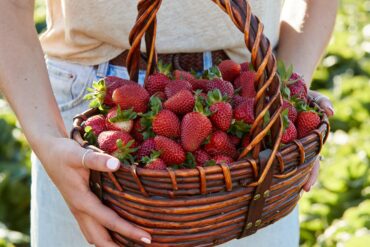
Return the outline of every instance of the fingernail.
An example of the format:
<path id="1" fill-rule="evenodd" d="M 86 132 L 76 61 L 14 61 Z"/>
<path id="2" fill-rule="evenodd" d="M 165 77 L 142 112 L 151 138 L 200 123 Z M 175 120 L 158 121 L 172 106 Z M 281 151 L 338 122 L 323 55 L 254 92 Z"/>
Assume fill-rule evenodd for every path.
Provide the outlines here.
<path id="1" fill-rule="evenodd" d="M 120 163 L 118 159 L 114 158 L 110 158 L 106 163 L 107 168 L 111 170 L 116 170 L 120 165 Z"/>
<path id="2" fill-rule="evenodd" d="M 143 237 L 142 239 L 141 237 L 141 241 L 147 244 L 151 244 L 151 240 L 147 238 Z"/>

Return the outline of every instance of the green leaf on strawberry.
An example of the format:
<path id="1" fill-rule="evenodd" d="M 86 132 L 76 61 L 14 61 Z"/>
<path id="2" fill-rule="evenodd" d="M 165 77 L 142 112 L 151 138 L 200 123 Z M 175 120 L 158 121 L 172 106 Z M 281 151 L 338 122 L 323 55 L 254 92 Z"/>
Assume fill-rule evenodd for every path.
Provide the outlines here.
<path id="1" fill-rule="evenodd" d="M 86 126 L 84 129 L 85 133 L 84 134 L 84 140 L 85 140 L 91 145 L 98 146 L 97 142 L 97 138 L 93 131 L 92 127 L 90 126 Z"/>
<path id="2" fill-rule="evenodd" d="M 237 138 L 241 138 L 245 135 L 249 133 L 251 126 L 243 121 L 244 120 L 237 120 L 233 119 L 230 127 L 228 131 L 227 132 L 233 135 L 239 137 Z"/>

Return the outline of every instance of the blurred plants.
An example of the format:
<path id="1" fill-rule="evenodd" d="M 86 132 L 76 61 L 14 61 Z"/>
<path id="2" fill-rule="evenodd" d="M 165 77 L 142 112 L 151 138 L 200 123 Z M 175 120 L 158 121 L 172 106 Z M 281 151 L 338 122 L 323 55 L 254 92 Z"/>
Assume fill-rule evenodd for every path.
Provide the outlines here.
<path id="1" fill-rule="evenodd" d="M 321 166 L 321 171 L 318 182 L 311 192 L 304 195 L 300 203 L 301 239 L 301 247 L 316 246 L 330 247 L 334 246 L 357 247 L 368 246 L 370 242 L 370 131 L 370 65 L 370 1 L 341 0 L 341 6 L 338 17 L 334 36 L 327 52 L 315 75 L 312 88 L 328 95 L 335 105 L 335 116 L 331 119 L 332 133 L 322 152 L 325 158 Z M 15 116 L 0 98 L 0 230 L 0 247 L 29 246 L 30 167 L 29 157 L 30 153 L 24 138 L 16 124 Z M 39 32 L 45 29 L 45 16 L 43 0 L 36 0 L 35 25 Z"/>

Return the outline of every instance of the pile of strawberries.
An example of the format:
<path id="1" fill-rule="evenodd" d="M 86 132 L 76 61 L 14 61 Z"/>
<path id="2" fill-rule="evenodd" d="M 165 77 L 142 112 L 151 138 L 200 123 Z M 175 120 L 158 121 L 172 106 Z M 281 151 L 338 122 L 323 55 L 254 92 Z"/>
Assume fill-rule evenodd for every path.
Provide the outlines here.
<path id="1" fill-rule="evenodd" d="M 218 67 L 214 67 L 200 74 L 192 73 L 176 70 L 171 73 L 169 66 L 161 66 L 160 72 L 155 73 L 146 79 L 144 87 L 132 81 L 110 76 L 94 83 L 86 99 L 91 100 L 90 107 L 99 108 L 101 114 L 90 117 L 85 122 L 85 138 L 89 143 L 97 146 L 104 151 L 118 158 L 122 163 L 131 164 L 136 163 L 145 168 L 160 170 L 165 169 L 169 166 L 176 168 L 193 168 L 197 166 L 208 166 L 222 163 L 229 164 L 236 160 L 241 150 L 249 144 L 251 139 L 249 131 L 251 125 L 255 119 L 256 73 L 248 63 L 239 64 L 229 60 L 220 63 Z M 319 125 L 320 119 L 318 112 L 308 107 L 307 102 L 307 88 L 302 78 L 284 66 L 280 66 L 280 74 L 282 78 L 282 92 L 284 96 L 284 122 L 285 129 L 282 139 L 282 143 L 286 144 L 294 140 L 305 136 Z M 266 115 L 265 122 L 270 121 Z"/>

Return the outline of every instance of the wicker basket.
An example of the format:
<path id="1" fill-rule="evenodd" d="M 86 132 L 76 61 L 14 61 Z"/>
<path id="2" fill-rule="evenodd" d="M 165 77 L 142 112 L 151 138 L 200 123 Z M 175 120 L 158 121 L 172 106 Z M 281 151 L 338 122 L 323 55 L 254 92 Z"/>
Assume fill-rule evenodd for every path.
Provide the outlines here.
<path id="1" fill-rule="evenodd" d="M 320 126 L 309 135 L 281 148 L 280 141 L 283 129 L 281 117 L 282 105 L 282 98 L 280 94 L 280 81 L 276 72 L 276 61 L 269 41 L 263 34 L 263 26 L 258 18 L 252 14 L 249 4 L 244 0 L 211 0 L 228 14 L 237 27 L 245 34 L 245 42 L 252 55 L 252 62 L 257 72 L 257 78 L 259 82 L 255 108 L 256 119 L 251 129 L 252 140 L 241 155 L 239 161 L 229 165 L 220 165 L 209 167 L 198 167 L 194 169 L 158 171 L 139 168 L 134 164 L 130 166 L 124 165 L 115 173 L 100 173 L 92 171 L 90 179 L 90 187 L 100 199 L 123 218 L 152 234 L 152 246 L 214 246 L 236 238 L 240 238 L 253 234 L 259 229 L 269 225 L 289 214 L 298 202 L 301 190 L 308 178 L 311 169 L 329 133 L 329 126 L 327 118 L 324 114 Z M 138 6 L 138 18 L 130 34 L 131 48 L 128 55 L 127 62 L 131 79 L 137 81 L 140 56 L 140 46 L 141 40 L 145 33 L 147 55 L 147 75 L 154 72 L 156 65 L 155 38 L 156 30 L 156 15 L 162 0 L 140 0 Z M 91 109 L 75 117 L 71 136 L 82 146 L 98 152 L 102 151 L 83 140 L 83 123 L 89 117 L 99 112 L 95 109 Z M 120 246 L 141 246 L 143 243 L 136 243 L 114 232 L 110 232 L 113 238 Z M 270 122 L 264 126 L 263 117 L 268 110 L 271 116 Z"/>

